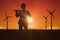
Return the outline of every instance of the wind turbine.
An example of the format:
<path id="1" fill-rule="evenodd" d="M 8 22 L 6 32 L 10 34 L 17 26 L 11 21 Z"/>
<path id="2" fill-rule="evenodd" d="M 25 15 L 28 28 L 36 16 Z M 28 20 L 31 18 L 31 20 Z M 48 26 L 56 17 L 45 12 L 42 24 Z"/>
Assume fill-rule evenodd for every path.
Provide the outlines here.
<path id="1" fill-rule="evenodd" d="M 47 8 L 48 13 L 49 12 L 51 18 L 50 22 L 51 20 L 51 31 L 52 29 L 52 24 L 53 26 L 52 21 L 52 16 L 55 21 L 55 18 L 53 14 L 55 12 L 55 8 L 53 11 L 49 11 Z"/>
<path id="2" fill-rule="evenodd" d="M 47 29 L 47 20 L 48 16 L 43 16 L 45 20 L 45 29 Z"/>
<path id="3" fill-rule="evenodd" d="M 8 19 L 12 16 L 7 16 L 7 14 L 4 15 L 6 16 L 5 19 L 3 21 L 7 20 L 6 21 L 7 31 L 8 29 Z"/>

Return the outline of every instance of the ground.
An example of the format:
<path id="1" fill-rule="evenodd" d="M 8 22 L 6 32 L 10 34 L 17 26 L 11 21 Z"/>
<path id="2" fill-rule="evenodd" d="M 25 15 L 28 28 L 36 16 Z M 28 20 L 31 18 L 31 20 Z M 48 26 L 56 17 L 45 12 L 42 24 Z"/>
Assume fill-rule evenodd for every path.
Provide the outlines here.
<path id="1" fill-rule="evenodd" d="M 21 31 L 17 30 L 0 30 L 0 40 L 59 40 L 60 38 L 59 39 L 60 35 L 60 30 L 19 30 Z"/>

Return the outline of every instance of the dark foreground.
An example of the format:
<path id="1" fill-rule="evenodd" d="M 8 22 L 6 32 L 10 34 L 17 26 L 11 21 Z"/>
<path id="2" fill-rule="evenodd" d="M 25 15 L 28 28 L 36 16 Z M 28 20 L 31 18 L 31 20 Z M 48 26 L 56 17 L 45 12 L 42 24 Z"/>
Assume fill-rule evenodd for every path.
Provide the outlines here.
<path id="1" fill-rule="evenodd" d="M 17 30 L 0 30 L 0 40 L 60 40 L 60 30 L 26 30 L 28 31 L 24 30 L 21 31 Z"/>

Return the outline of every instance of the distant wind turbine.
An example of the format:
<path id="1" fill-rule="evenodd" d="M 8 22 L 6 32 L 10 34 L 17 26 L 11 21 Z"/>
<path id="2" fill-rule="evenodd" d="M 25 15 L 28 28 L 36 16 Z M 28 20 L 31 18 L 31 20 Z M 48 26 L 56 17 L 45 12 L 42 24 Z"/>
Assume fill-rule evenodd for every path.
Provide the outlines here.
<path id="1" fill-rule="evenodd" d="M 47 8 L 48 13 L 49 12 L 51 19 L 51 31 L 52 29 L 52 16 L 55 21 L 55 18 L 53 14 L 55 12 L 55 8 L 53 11 L 49 11 Z"/>
<path id="2" fill-rule="evenodd" d="M 48 16 L 46 17 L 47 16 L 43 16 L 45 20 L 45 29 L 47 29 L 47 20 Z"/>
<path id="3" fill-rule="evenodd" d="M 3 21 L 7 20 L 6 21 L 7 29 L 8 31 L 8 19 L 13 16 L 7 16 L 7 14 L 4 16 L 6 16 L 4 20 Z"/>

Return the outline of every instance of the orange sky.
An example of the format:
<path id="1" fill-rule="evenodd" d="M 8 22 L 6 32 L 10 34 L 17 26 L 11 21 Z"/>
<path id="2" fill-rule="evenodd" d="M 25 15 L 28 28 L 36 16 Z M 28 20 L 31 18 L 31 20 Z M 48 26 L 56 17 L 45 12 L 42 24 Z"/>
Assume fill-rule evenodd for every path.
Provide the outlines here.
<path id="1" fill-rule="evenodd" d="M 47 25 L 49 29 L 50 27 L 50 16 L 46 10 L 47 9 L 51 10 L 56 9 L 55 14 L 54 12 L 55 20 L 54 22 L 53 20 L 53 28 L 57 28 L 60 29 L 60 17 L 59 19 L 60 15 L 59 16 L 60 12 L 60 1 L 58 0 L 0 0 L 0 27 L 6 29 L 6 20 L 4 23 L 3 21 L 5 17 L 6 12 L 9 16 L 13 16 L 10 18 L 9 19 L 9 29 L 18 29 L 18 19 L 20 19 L 15 17 L 15 13 L 14 10 L 19 9 L 21 9 L 20 6 L 22 2 L 26 3 L 26 9 L 30 11 L 31 15 L 32 15 L 33 21 L 32 23 L 29 23 L 29 28 L 32 29 L 44 29 L 45 27 L 45 23 L 44 25 L 45 21 L 43 17 L 44 16 L 45 16 L 49 15 L 48 20 L 48 25 Z"/>

